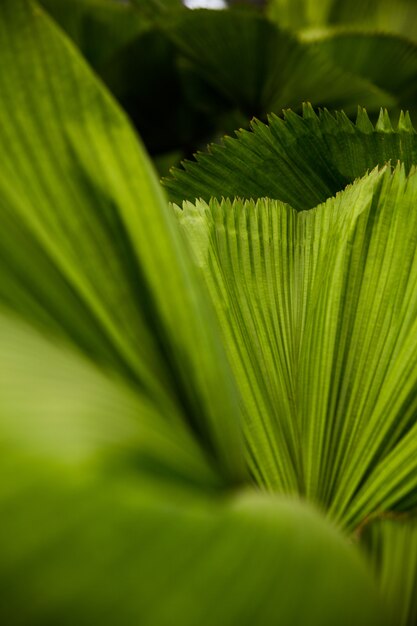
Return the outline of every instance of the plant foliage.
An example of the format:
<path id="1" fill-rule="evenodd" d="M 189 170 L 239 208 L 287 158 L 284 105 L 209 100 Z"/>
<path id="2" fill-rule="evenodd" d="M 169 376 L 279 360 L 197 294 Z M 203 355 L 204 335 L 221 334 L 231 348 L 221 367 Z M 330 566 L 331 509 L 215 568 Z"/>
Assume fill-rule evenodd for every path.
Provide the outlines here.
<path id="1" fill-rule="evenodd" d="M 43 4 L 66 28 L 73 42 L 33 0 L 3 0 L 0 6 L 0 468 L 3 479 L 0 484 L 0 621 L 8 625 L 141 624 L 145 626 L 204 625 L 412 626 L 416 622 L 417 504 L 417 172 L 416 135 L 408 115 L 401 115 L 395 130 L 386 111 L 374 125 L 362 108 L 355 124 L 344 114 L 305 107 L 302 117 L 293 112 L 254 125 L 175 171 L 165 184 L 175 204 L 169 204 L 152 164 L 129 119 L 74 45 L 78 44 L 96 69 L 125 58 L 129 48 L 158 28 L 164 50 L 180 51 L 185 65 L 168 68 L 190 79 L 200 98 L 203 80 L 222 113 L 234 114 L 230 102 L 247 114 L 254 103 L 264 112 L 302 94 L 301 66 L 320 77 L 317 53 L 299 37 L 254 12 L 192 13 L 175 3 L 143 3 L 140 10 L 101 0 L 69 3 L 49 0 Z M 336 72 L 326 93 L 334 104 L 339 85 Z M 283 53 L 289 64 L 282 70 L 270 58 Z M 238 68 L 236 52 L 241 41 L 248 43 Z"/>
<path id="2" fill-rule="evenodd" d="M 349 116 L 354 116 L 358 105 L 365 107 L 374 121 L 381 106 L 396 112 L 407 107 L 415 117 L 415 87 L 417 76 L 417 32 L 415 28 L 415 3 L 408 0 L 394 3 L 388 0 L 366 1 L 269 0 L 262 11 L 249 2 L 233 5 L 223 12 L 203 9 L 188 10 L 180 0 L 142 0 L 120 4 L 114 0 L 41 0 L 45 7 L 74 41 L 128 113 L 162 171 L 184 156 L 188 157 L 206 142 L 238 127 L 247 127 L 249 119 L 254 116 L 265 121 L 267 115 L 289 107 L 298 112 L 303 101 L 311 102 L 315 106 L 343 109 Z M 165 106 L 165 94 L 161 92 L 161 84 L 169 95 L 169 106 Z"/>

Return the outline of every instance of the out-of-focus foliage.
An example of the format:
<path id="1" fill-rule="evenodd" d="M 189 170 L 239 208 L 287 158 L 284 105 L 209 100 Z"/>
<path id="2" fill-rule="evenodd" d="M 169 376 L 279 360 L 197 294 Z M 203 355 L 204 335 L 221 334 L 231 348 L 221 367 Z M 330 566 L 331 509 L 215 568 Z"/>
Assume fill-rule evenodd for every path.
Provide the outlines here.
<path id="1" fill-rule="evenodd" d="M 267 0 L 267 14 L 274 20 L 285 26 L 299 30 L 304 28 L 343 27 L 351 27 L 377 30 L 396 33 L 413 39 L 417 39 L 417 24 L 415 19 L 417 15 L 417 8 L 415 0 L 323 0 L 319 3 L 315 0 Z"/>
<path id="2" fill-rule="evenodd" d="M 42 0 L 43 5 L 71 37 L 128 113 L 162 172 L 182 157 L 191 155 L 199 146 L 239 127 L 245 127 L 252 116 L 263 119 L 272 112 L 279 114 L 284 107 L 298 110 L 303 100 L 318 106 L 343 109 L 348 115 L 354 115 L 358 105 L 365 107 L 372 118 L 383 107 L 399 112 L 400 108 L 414 110 L 417 87 L 417 33 L 412 32 L 414 2 L 356 1 L 274 0 L 260 4 L 252 2 L 232 3 L 228 9 L 217 11 L 198 9 L 190 10 L 181 1 L 139 0 L 121 4 L 113 0 Z"/>
<path id="3" fill-rule="evenodd" d="M 371 521 L 361 531 L 361 540 L 373 561 L 376 574 L 378 579 L 384 606 L 384 611 L 392 622 L 401 626 L 415 626 L 417 619 L 417 527 L 415 516 L 401 515 L 385 515 Z"/>

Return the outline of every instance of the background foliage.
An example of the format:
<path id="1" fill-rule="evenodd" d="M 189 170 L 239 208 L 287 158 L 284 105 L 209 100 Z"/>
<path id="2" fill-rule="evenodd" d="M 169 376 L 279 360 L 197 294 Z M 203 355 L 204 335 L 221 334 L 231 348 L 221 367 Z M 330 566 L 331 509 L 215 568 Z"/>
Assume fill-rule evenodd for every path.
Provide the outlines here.
<path id="1" fill-rule="evenodd" d="M 44 6 L 70 36 L 130 116 L 162 172 L 206 143 L 240 127 L 245 128 L 253 116 L 265 121 L 267 115 L 289 107 L 298 112 L 303 101 L 331 109 L 342 109 L 350 116 L 356 116 L 357 105 L 365 106 L 373 121 L 383 106 L 398 116 L 400 109 L 409 109 L 414 118 L 417 77 L 417 9 L 413 0 L 370 0 L 362 1 L 270 0 L 266 2 L 232 2 L 227 10 L 211 11 L 203 9 L 188 10 L 180 0 L 138 0 L 121 3 L 111 0 L 42 0 Z"/>

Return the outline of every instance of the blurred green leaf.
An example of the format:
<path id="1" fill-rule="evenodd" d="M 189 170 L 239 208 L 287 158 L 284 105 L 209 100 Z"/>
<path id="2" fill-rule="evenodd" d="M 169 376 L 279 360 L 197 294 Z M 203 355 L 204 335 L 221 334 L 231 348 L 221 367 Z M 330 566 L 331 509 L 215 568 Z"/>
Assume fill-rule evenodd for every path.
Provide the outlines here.
<path id="1" fill-rule="evenodd" d="M 213 492 L 214 476 L 194 442 L 175 425 L 170 425 L 145 398 L 109 379 L 84 360 L 60 346 L 54 346 L 2 315 L 0 329 L 0 446 L 1 450 L 0 521 L 0 619 L 11 626 L 30 624 L 145 624 L 152 626 L 172 626 L 173 620 L 187 626 L 216 624 L 222 626 L 281 623 L 297 626 L 300 622 L 314 626 L 380 625 L 377 591 L 370 571 L 357 550 L 314 510 L 301 503 L 250 492 Z"/>
<path id="2" fill-rule="evenodd" d="M 391 97 L 359 77 L 349 76 L 348 82 L 345 72 L 333 64 L 328 57 L 310 49 L 288 32 L 280 29 L 254 13 L 242 11 L 219 12 L 200 9 L 176 13 L 167 20 L 165 27 L 167 34 L 176 44 L 181 52 L 189 58 L 208 82 L 212 84 L 233 104 L 250 116 L 262 116 L 272 111 L 279 112 L 282 107 L 298 107 L 304 99 L 317 104 L 325 103 L 329 106 L 389 106 L 392 102 Z"/>
<path id="3" fill-rule="evenodd" d="M 401 34 L 415 39 L 417 35 L 416 22 L 417 8 L 414 0 L 322 0 L 318 2 L 314 0 L 268 0 L 267 7 L 267 14 L 274 21 L 281 25 L 295 29 L 312 28 L 333 25 L 346 25 L 369 29 Z"/>
<path id="4" fill-rule="evenodd" d="M 379 584 L 384 604 L 384 610 L 389 617 L 391 623 L 400 626 L 414 626 L 417 622 L 417 525 L 415 517 L 399 516 L 387 516 L 372 521 L 365 526 L 361 539 L 364 545 L 372 559 L 379 580 Z"/>
<path id="5" fill-rule="evenodd" d="M 184 71 L 175 47 L 160 27 L 160 12 L 145 5 L 120 4 L 110 0 L 46 0 L 42 4 L 70 37 L 128 114 L 151 155 L 162 155 L 169 151 L 178 150 L 188 155 L 202 142 L 213 138 L 217 128 L 216 105 L 211 88 L 194 72 Z M 161 97 L 161 85 L 170 95 L 170 107 L 166 106 L 165 99 Z M 219 126 L 224 131 L 233 130 L 233 125 L 229 127 Z M 223 100 L 219 108 L 223 114 L 225 107 Z"/>
<path id="6" fill-rule="evenodd" d="M 105 463 L 126 464 L 145 474 L 156 475 L 170 481 L 200 486 L 208 490 L 222 487 L 221 478 L 209 462 L 198 443 L 191 435 L 182 421 L 162 411 L 159 402 L 149 398 L 143 390 L 133 389 L 126 382 L 111 374 L 105 374 L 84 357 L 59 341 L 49 341 L 29 327 L 8 316 L 2 311 L 0 315 L 0 432 L 0 447 L 6 456 L 13 450 L 20 456 L 40 465 L 59 464 L 78 475 L 84 471 L 98 471 Z"/>
<path id="7" fill-rule="evenodd" d="M 210 307 L 193 271 L 149 160 L 120 109 L 87 68 L 77 52 L 40 10 L 23 0 L 17 4 L 8 0 L 1 5 L 0 20 L 0 108 L 2 175 L 0 179 L 0 206 L 3 222 L 1 233 L 0 300 L 30 322 L 66 338 L 104 368 L 116 372 L 158 400 L 162 413 L 182 415 L 194 432 L 198 433 L 210 454 L 217 458 L 231 480 L 241 478 L 239 413 L 235 391 Z"/>

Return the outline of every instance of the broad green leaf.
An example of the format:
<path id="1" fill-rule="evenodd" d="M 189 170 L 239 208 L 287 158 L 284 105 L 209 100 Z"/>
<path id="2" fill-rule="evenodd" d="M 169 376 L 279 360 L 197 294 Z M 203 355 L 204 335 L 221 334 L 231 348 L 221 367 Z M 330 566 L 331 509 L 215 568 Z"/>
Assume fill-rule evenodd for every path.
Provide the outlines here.
<path id="1" fill-rule="evenodd" d="M 376 166 L 400 160 L 408 171 L 412 164 L 417 164 L 417 136 L 408 115 L 401 115 L 395 131 L 387 113 L 382 110 L 376 126 L 372 125 L 365 111 L 360 110 L 355 125 L 342 113 L 331 114 L 325 110 L 317 114 L 306 104 L 302 118 L 291 111 L 286 112 L 283 120 L 274 115 L 270 117 L 268 125 L 254 120 L 251 131 L 240 130 L 235 138 L 226 137 L 221 145 L 213 144 L 206 153 L 198 153 L 195 161 L 185 161 L 181 169 L 173 168 L 170 177 L 164 181 L 172 200 L 178 203 L 187 200 L 233 197 L 250 198 L 270 197 L 287 202 L 297 210 L 309 209 L 324 201 Z"/>
<path id="2" fill-rule="evenodd" d="M 343 625 L 380 626 L 376 588 L 371 571 L 355 548 L 316 512 L 302 503 L 251 492 L 214 491 L 217 479 L 193 441 L 177 424 L 170 426 L 149 401 L 107 377 L 86 360 L 48 341 L 2 315 L 0 319 L 0 470 L 2 477 L 0 488 L 0 621 L 9 625 L 38 624 L 44 626 L 81 624 L 169 626 L 180 621 L 184 626 L 274 624 L 324 626 Z"/>
<path id="3" fill-rule="evenodd" d="M 31 323 L 72 343 L 105 369 L 117 373 L 157 402 L 163 415 L 182 415 L 229 477 L 240 477 L 238 412 L 235 393 L 211 309 L 199 285 L 151 165 L 125 117 L 70 43 L 37 6 L 23 0 L 5 0 L 0 7 L 0 156 L 2 164 L 0 179 L 0 211 L 3 223 L 0 236 L 0 301 Z"/>
<path id="4" fill-rule="evenodd" d="M 272 111 L 278 112 L 284 107 L 298 107 L 302 101 L 307 100 L 317 104 L 356 109 L 358 104 L 375 108 L 392 105 L 392 98 L 363 79 L 349 75 L 333 64 L 329 58 L 306 46 L 287 31 L 280 29 L 264 18 L 252 12 L 240 11 L 212 11 L 202 9 L 175 13 L 164 21 L 167 34 L 175 42 L 179 49 L 195 66 L 206 80 L 213 85 L 232 103 L 248 116 L 264 116 Z"/>
<path id="5" fill-rule="evenodd" d="M 417 622 L 417 524 L 415 518 L 397 517 L 393 516 L 372 521 L 363 530 L 362 542 L 372 558 L 377 576 L 384 604 L 384 609 L 389 618 L 391 624 L 398 626 L 414 626 Z"/>
<path id="6" fill-rule="evenodd" d="M 373 579 L 352 546 L 306 506 L 256 494 L 209 501 L 179 495 L 172 489 L 146 487 L 134 474 L 114 472 L 102 478 L 76 482 L 66 475 L 39 477 L 33 470 L 30 486 L 19 484 L 18 493 L 2 502 L 1 538 L 2 560 L 0 566 L 2 584 L 0 616 L 11 626 L 29 623 L 42 625 L 103 624 L 169 626 L 178 621 L 185 626 L 211 626 L 213 622 L 220 626 L 285 624 L 289 626 L 332 626 L 336 623 L 342 626 L 382 626 Z"/>
<path id="7" fill-rule="evenodd" d="M 401 506 L 404 499 L 415 497 L 417 468 L 416 408 L 417 336 L 417 260 L 415 253 L 417 234 L 417 175 L 413 169 L 408 179 L 401 168 L 392 175 L 389 170 L 372 173 L 313 210 L 300 212 L 276 200 L 186 203 L 176 213 L 213 299 L 244 404 L 248 464 L 257 482 L 271 491 L 298 492 L 319 504 L 349 529 L 357 526 L 367 515 Z"/>

